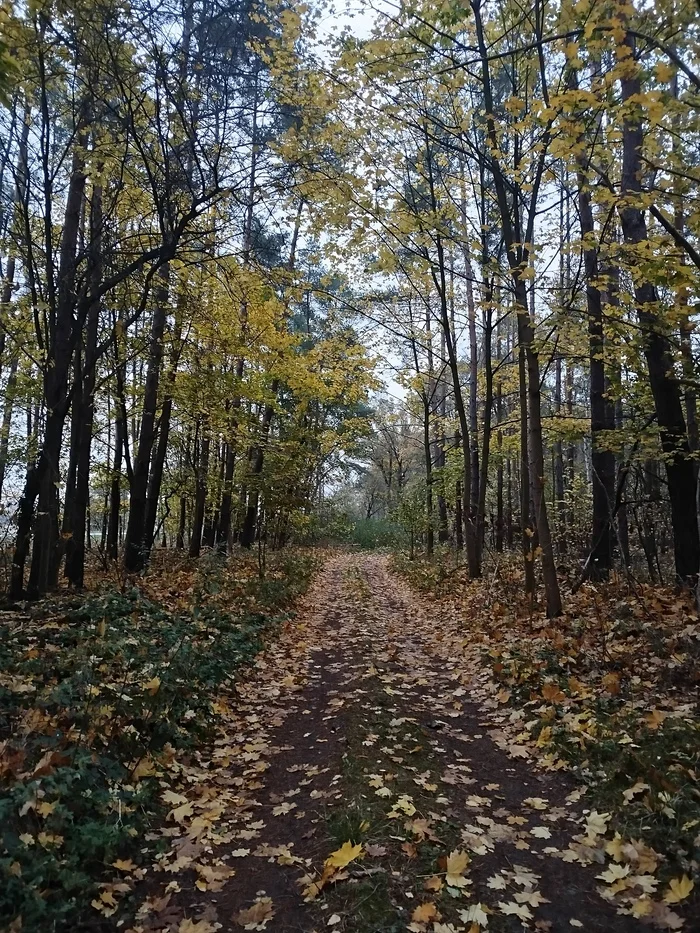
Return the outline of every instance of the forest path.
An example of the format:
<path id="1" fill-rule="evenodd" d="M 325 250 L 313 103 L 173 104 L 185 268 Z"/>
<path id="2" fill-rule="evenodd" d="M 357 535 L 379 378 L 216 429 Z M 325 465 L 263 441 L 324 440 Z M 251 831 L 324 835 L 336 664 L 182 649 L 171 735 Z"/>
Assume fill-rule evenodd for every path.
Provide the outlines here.
<path id="1" fill-rule="evenodd" d="M 138 930 L 173 929 L 194 933 L 250 929 L 298 933 L 326 930 L 372 933 L 407 930 L 436 933 L 531 930 L 635 931 L 641 922 L 621 914 L 598 893 L 601 864 L 583 865 L 600 850 L 595 838 L 605 833 L 605 817 L 587 811 L 574 784 L 561 772 L 535 770 L 513 736 L 513 723 L 484 688 L 480 658 L 457 620 L 445 620 L 387 569 L 384 556 L 340 553 L 329 557 L 305 600 L 300 616 L 270 645 L 239 689 L 241 707 L 230 716 L 228 732 L 216 743 L 228 766 L 216 782 L 222 791 L 211 829 L 174 839 L 170 858 L 196 859 L 197 887 L 182 882 L 165 902 L 158 901 Z M 168 927 L 174 909 L 190 922 Z"/>

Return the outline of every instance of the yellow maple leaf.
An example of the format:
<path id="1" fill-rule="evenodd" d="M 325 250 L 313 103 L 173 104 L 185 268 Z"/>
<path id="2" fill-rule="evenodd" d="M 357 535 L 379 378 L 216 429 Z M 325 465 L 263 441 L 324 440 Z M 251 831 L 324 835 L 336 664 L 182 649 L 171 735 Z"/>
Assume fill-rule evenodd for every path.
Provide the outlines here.
<path id="1" fill-rule="evenodd" d="M 143 685 L 143 690 L 153 696 L 157 693 L 161 685 L 161 681 L 159 677 L 155 676 L 152 679 Z"/>
<path id="2" fill-rule="evenodd" d="M 451 887 L 463 887 L 469 882 L 462 876 L 470 861 L 468 853 L 462 850 L 455 850 L 449 854 L 447 859 L 446 874 L 446 883 Z"/>
<path id="3" fill-rule="evenodd" d="M 587 817 L 586 824 L 587 834 L 590 836 L 604 835 L 606 831 L 608 822 L 610 817 L 610 813 L 599 813 L 594 809 Z"/>
<path id="4" fill-rule="evenodd" d="M 415 908 L 412 914 L 412 921 L 418 923 L 426 923 L 434 920 L 438 920 L 440 916 L 436 906 L 433 902 L 427 902 Z"/>
<path id="5" fill-rule="evenodd" d="M 213 925 L 208 921 L 204 919 L 195 922 L 187 917 L 180 922 L 177 933 L 215 933 L 217 927 Z"/>
<path id="6" fill-rule="evenodd" d="M 146 756 L 138 761 L 136 765 L 131 772 L 131 780 L 138 781 L 145 777 L 155 776 L 156 771 L 155 764 L 153 760 L 150 756 Z"/>
<path id="7" fill-rule="evenodd" d="M 168 819 L 172 819 L 181 824 L 186 819 L 193 814 L 193 803 L 188 801 L 189 802 L 184 803 L 170 811 L 168 815 Z"/>
<path id="8" fill-rule="evenodd" d="M 677 903 L 687 898 L 694 888 L 694 882 L 685 874 L 680 878 L 672 879 L 669 884 L 669 888 L 663 898 L 665 903 Z"/>
<path id="9" fill-rule="evenodd" d="M 416 814 L 416 809 L 412 802 L 412 798 L 408 795 L 401 795 L 394 804 L 391 810 L 388 814 L 388 818 L 397 818 L 402 814 L 409 816 Z"/>
<path id="10" fill-rule="evenodd" d="M 616 695 L 620 693 L 620 675 L 612 671 L 601 678 L 601 685 L 605 691 L 612 695 Z"/>
<path id="11" fill-rule="evenodd" d="M 541 689 L 541 693 L 544 699 L 551 702 L 560 702 L 566 699 L 566 695 L 564 694 L 556 683 L 549 682 L 543 685 Z"/>
<path id="12" fill-rule="evenodd" d="M 647 726 L 651 731 L 656 731 L 664 721 L 666 717 L 665 713 L 655 708 L 648 713 L 644 718 Z"/>
<path id="13" fill-rule="evenodd" d="M 675 73 L 675 69 L 667 63 L 659 62 L 654 67 L 654 71 L 657 78 L 660 82 L 665 83 L 670 81 Z"/>
<path id="14" fill-rule="evenodd" d="M 324 868 L 342 869 L 362 854 L 363 850 L 362 844 L 353 845 L 350 841 L 347 841 L 337 850 L 332 853 L 324 862 Z"/>

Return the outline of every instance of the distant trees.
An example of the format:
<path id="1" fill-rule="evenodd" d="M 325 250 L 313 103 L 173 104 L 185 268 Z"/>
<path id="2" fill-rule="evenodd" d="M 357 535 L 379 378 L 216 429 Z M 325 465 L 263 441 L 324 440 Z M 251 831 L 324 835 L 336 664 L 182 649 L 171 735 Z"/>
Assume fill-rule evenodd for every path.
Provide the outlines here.
<path id="1" fill-rule="evenodd" d="M 272 142 L 289 127 L 290 99 L 286 84 L 297 57 L 302 19 L 253 1 L 230 7 L 187 0 L 157 5 L 133 3 L 128 11 L 106 2 L 16 10 L 6 29 L 10 61 L 22 64 L 0 110 L 3 144 L 0 169 L 1 343 L 4 403 L 0 452 L 2 483 L 18 487 L 20 462 L 7 462 L 11 447 L 23 448 L 27 466 L 18 501 L 6 512 L 17 524 L 9 593 L 40 596 L 56 587 L 62 569 L 71 584 L 81 587 L 95 523 L 101 520 L 104 559 L 123 559 L 128 571 L 142 570 L 160 532 L 196 556 L 202 545 L 228 547 L 239 536 L 245 547 L 273 527 L 280 542 L 291 512 L 305 508 L 315 493 L 308 477 L 334 446 L 308 433 L 343 401 L 346 413 L 335 415 L 337 431 L 366 393 L 369 367 L 350 330 L 343 333 L 346 354 L 336 353 L 336 336 L 318 316 L 302 339 L 289 312 L 303 296 L 303 280 L 289 260 L 289 243 L 298 243 L 300 219 L 284 189 L 290 166 L 272 152 Z M 26 435 L 20 437 L 20 388 L 27 411 Z M 313 380 L 319 364 L 334 376 Z"/>
<path id="2" fill-rule="evenodd" d="M 140 572 L 162 539 L 196 557 L 202 548 L 280 544 L 305 525 L 333 470 L 365 433 L 372 364 L 350 323 L 364 320 L 372 338 L 381 331 L 402 401 L 378 406 L 363 479 L 366 515 L 404 516 L 415 547 L 463 549 L 471 577 L 481 574 L 485 554 L 519 544 L 527 599 L 542 579 L 549 616 L 562 612 L 560 571 L 605 580 L 614 569 L 666 574 L 664 553 L 674 554 L 674 578 L 694 587 L 700 562 L 697 516 L 697 352 L 695 299 L 700 271 L 697 33 L 694 11 L 663 0 L 639 9 L 610 0 L 591 5 L 572 3 L 418 5 L 378 15 L 373 38 L 329 43 L 322 64 L 314 57 L 314 10 L 254 0 L 231 6 L 187 0 L 123 7 L 103 3 L 9 8 L 2 25 L 0 133 L 0 485 L 15 538 L 11 593 L 42 595 L 65 573 L 72 585 L 83 585 L 86 552 L 96 537 L 103 557 Z"/>
<path id="3" fill-rule="evenodd" d="M 479 576 L 483 547 L 502 549 L 520 531 L 527 592 L 534 588 L 536 564 L 540 564 L 549 616 L 562 611 L 557 563 L 580 560 L 580 577 L 606 578 L 615 566 L 631 566 L 630 522 L 648 567 L 660 568 L 659 535 L 672 543 L 677 581 L 694 586 L 698 575 L 695 400 L 697 369 L 696 320 L 687 298 L 698 290 L 698 217 L 683 208 L 698 198 L 698 122 L 694 103 L 698 36 L 692 13 L 661 2 L 639 11 L 617 3 L 508 5 L 496 9 L 475 0 L 467 8 L 457 3 L 381 16 L 373 40 L 343 48 L 335 64 L 338 136 L 356 161 L 337 174 L 328 200 L 353 204 L 353 212 L 337 222 L 347 235 L 346 257 L 364 248 L 370 260 L 365 286 L 368 314 L 374 315 L 380 298 L 394 351 L 399 336 L 405 347 L 409 411 L 414 399 L 424 410 L 438 371 L 446 372 L 444 398 L 425 418 L 425 548 L 445 519 L 432 509 L 430 491 L 447 456 L 461 459 L 461 473 L 451 473 L 452 490 L 444 494 L 454 545 L 465 548 L 470 575 Z M 427 312 L 420 330 L 411 309 L 421 300 Z M 652 498 L 660 507 L 645 511 Z"/>

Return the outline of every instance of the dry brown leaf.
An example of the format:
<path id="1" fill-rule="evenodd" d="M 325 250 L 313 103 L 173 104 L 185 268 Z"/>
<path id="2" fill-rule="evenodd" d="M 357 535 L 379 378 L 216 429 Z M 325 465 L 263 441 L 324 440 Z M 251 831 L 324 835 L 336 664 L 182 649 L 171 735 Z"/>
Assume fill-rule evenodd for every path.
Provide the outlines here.
<path id="1" fill-rule="evenodd" d="M 249 908 L 240 911 L 236 917 L 236 922 L 247 930 L 263 930 L 275 914 L 272 900 L 268 897 L 264 897 L 259 899 Z"/>

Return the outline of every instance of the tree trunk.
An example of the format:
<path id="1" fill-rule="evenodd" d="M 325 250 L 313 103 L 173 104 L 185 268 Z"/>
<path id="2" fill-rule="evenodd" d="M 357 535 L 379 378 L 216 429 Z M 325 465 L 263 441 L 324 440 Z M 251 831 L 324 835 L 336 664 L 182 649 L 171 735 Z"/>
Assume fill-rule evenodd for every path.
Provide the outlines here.
<path id="1" fill-rule="evenodd" d="M 588 565 L 588 575 L 596 580 L 604 580 L 608 578 L 612 566 L 613 550 L 613 531 L 612 516 L 616 491 L 615 458 L 604 435 L 614 430 L 614 409 L 606 394 L 605 343 L 602 300 L 598 282 L 599 274 L 594 222 L 585 155 L 577 156 L 578 208 L 586 282 L 586 296 L 588 319 L 591 427 L 591 448 L 593 505 L 591 543 L 591 555 Z M 574 69 L 570 71 L 569 87 L 578 87 Z"/>
<path id="2" fill-rule="evenodd" d="M 141 571 L 145 565 L 147 550 L 145 538 L 147 493 L 151 456 L 155 439 L 158 393 L 164 349 L 163 344 L 168 305 L 170 269 L 168 264 L 164 264 L 159 271 L 160 283 L 156 291 L 155 302 L 150 334 L 148 360 L 143 402 L 143 409 L 137 453 L 133 465 L 133 475 L 130 480 L 130 491 L 129 514 L 126 536 L 124 561 L 126 569 L 131 572 Z"/>
<path id="3" fill-rule="evenodd" d="M 23 589 L 23 573 L 30 542 L 34 503 L 37 499 L 37 532 L 34 543 L 28 593 L 32 599 L 42 596 L 56 583 L 58 571 L 58 509 L 57 486 L 60 480 L 60 457 L 63 429 L 70 402 L 68 391 L 68 379 L 75 339 L 74 326 L 76 256 L 82 205 L 86 185 L 85 164 L 85 135 L 81 132 L 74 147 L 61 241 L 55 308 L 50 308 L 49 313 L 54 321 L 43 374 L 44 401 L 47 414 L 44 438 L 35 468 L 27 479 L 22 496 L 12 575 L 12 596 L 19 596 Z"/>
<path id="4" fill-rule="evenodd" d="M 200 556 L 207 495 L 207 484 L 209 465 L 210 439 L 206 422 L 201 427 L 198 462 L 196 468 L 196 487 L 192 529 L 189 548 L 189 556 L 193 558 Z"/>
<path id="5" fill-rule="evenodd" d="M 73 403 L 78 409 L 78 448 L 72 503 L 66 496 L 65 516 L 69 516 L 67 532 L 71 533 L 67 543 L 65 575 L 74 586 L 80 588 L 84 585 L 87 515 L 89 504 L 89 482 L 90 460 L 95 404 L 94 396 L 96 375 L 97 340 L 100 308 L 100 301 L 94 301 L 88 313 L 85 332 L 85 367 L 81 385 L 75 385 Z M 95 185 L 92 191 L 90 222 L 90 262 L 89 279 L 91 292 L 96 293 L 102 278 L 102 233 L 103 223 L 101 186 Z M 81 351 L 79 345 L 75 350 L 78 357 Z"/>
<path id="6" fill-rule="evenodd" d="M 532 470 L 531 477 L 537 530 L 541 551 L 548 617 L 560 615 L 562 607 L 553 553 L 544 488 L 545 479 L 541 413 L 540 377 L 538 356 L 534 343 L 534 327 L 529 315 L 526 285 L 522 275 L 529 264 L 531 245 L 534 238 L 535 212 L 539 185 L 543 175 L 547 146 L 543 141 L 538 156 L 538 168 L 530 199 L 528 223 L 525 235 L 521 235 L 519 219 L 520 209 L 515 212 L 516 224 L 514 228 L 506 183 L 497 154 L 499 149 L 494 112 L 488 51 L 485 40 L 479 0 L 473 0 L 472 7 L 475 18 L 476 36 L 481 60 L 484 98 L 488 135 L 492 150 L 490 164 L 500 217 L 503 236 L 514 289 L 518 326 L 521 399 L 521 431 L 522 463 L 527 474 L 527 447 L 529 442 Z M 521 474 L 521 510 L 523 517 L 527 514 L 529 497 L 527 477 Z M 532 563 L 532 556 L 528 548 L 525 555 L 526 582 L 533 569 L 526 566 Z M 514 200 L 519 203 L 520 193 L 515 193 Z M 523 396 L 526 390 L 526 405 Z"/>
<path id="7" fill-rule="evenodd" d="M 433 485 L 431 439 L 430 434 L 430 401 L 426 393 L 423 399 L 423 441 L 426 478 L 426 555 L 429 559 L 433 556 L 434 546 L 433 513 Z"/>
<path id="8" fill-rule="evenodd" d="M 698 533 L 695 474 L 681 401 L 680 387 L 674 371 L 674 363 L 669 340 L 657 311 L 658 294 L 655 284 L 636 278 L 634 288 L 637 313 L 645 344 L 644 349 L 666 467 L 671 510 L 676 575 L 681 584 L 696 585 L 700 563 L 700 538 Z M 635 40 L 628 32 L 623 43 L 629 54 L 624 60 L 624 69 L 621 79 L 621 99 L 626 114 L 623 125 L 622 200 L 619 211 L 624 239 L 633 259 L 639 254 L 637 248 L 648 241 L 645 214 L 638 206 L 641 192 L 643 132 L 641 108 L 637 102 L 642 92 L 638 67 L 634 62 Z"/>
<path id="9" fill-rule="evenodd" d="M 10 432 L 14 403 L 14 398 L 17 379 L 18 357 L 13 355 L 5 388 L 5 403 L 3 411 L 2 424 L 0 428 L 0 511 L 2 508 L 2 494 L 8 458 Z"/>

